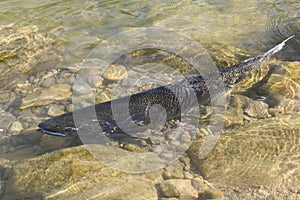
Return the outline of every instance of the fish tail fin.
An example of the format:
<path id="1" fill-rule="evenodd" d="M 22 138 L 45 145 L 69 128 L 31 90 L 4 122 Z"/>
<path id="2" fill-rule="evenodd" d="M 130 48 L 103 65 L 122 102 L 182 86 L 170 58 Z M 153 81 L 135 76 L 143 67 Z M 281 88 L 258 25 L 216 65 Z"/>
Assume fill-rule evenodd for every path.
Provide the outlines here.
<path id="1" fill-rule="evenodd" d="M 282 50 L 282 49 L 285 45 L 287 41 L 294 37 L 296 35 L 293 35 L 283 41 L 279 44 L 274 47 L 265 53 L 264 52 L 263 57 L 268 58 L 270 57 L 281 50 Z"/>
<path id="2" fill-rule="evenodd" d="M 287 41 L 294 37 L 294 35 L 293 35 L 283 41 L 282 42 L 263 54 L 262 54 L 258 56 L 247 59 L 237 64 L 232 67 L 223 70 L 222 74 L 224 82 L 228 85 L 232 85 L 237 83 L 241 81 L 247 73 L 251 71 L 260 67 L 262 63 L 269 59 L 270 57 L 282 49 Z M 232 74 L 236 74 L 234 76 L 230 75 Z M 233 70 L 236 73 L 232 73 Z"/>

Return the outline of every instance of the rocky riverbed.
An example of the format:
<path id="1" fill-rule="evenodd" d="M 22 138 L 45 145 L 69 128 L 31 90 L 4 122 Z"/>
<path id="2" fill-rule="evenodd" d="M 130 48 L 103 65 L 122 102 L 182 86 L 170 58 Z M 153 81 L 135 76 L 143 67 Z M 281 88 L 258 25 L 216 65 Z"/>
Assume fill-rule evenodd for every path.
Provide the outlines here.
<path id="1" fill-rule="evenodd" d="M 225 114 L 217 117 L 224 120 L 224 128 L 213 150 L 204 158 L 199 157 L 199 149 L 205 137 L 212 134 L 211 127 L 205 123 L 209 118 L 211 108 L 203 108 L 207 115 L 202 117 L 203 125 L 193 139 L 186 129 L 178 140 L 192 144 L 183 148 L 175 142 L 173 147 L 185 149 L 178 158 L 167 167 L 147 173 L 133 174 L 117 170 L 98 161 L 89 150 L 98 147 L 91 145 L 82 145 L 78 137 L 56 137 L 43 134 L 37 131 L 37 124 L 47 118 L 67 112 L 73 111 L 75 105 L 80 107 L 131 94 L 163 84 L 170 83 L 180 78 L 180 74 L 170 74 L 167 68 L 162 70 L 161 64 L 147 65 L 147 69 L 139 68 L 128 71 L 124 65 L 118 64 L 99 69 L 96 64 L 102 61 L 96 59 L 54 69 L 41 70 L 20 80 L 0 94 L 1 103 L 0 134 L 0 199 L 138 199 L 142 197 L 147 199 L 300 199 L 299 149 L 300 135 L 299 107 L 300 89 L 300 62 L 284 62 L 273 59 L 234 88 Z M 210 51 L 217 63 L 225 65 L 235 63 L 246 55 L 228 51 L 224 53 L 215 49 Z M 172 138 L 172 130 L 165 130 L 168 137 L 162 136 L 158 133 L 148 133 L 160 141 L 154 151 L 160 152 Z M 45 42 L 45 51 L 52 51 L 54 42 L 41 36 L 34 28 L 28 35 Z M 50 60 L 56 61 L 60 56 L 51 52 Z M 5 56 L 0 58 L 13 62 L 14 57 Z M 107 153 L 115 154 L 111 146 L 107 146 Z M 21 70 L 21 64 L 13 65 L 17 67 L 16 71 Z M 9 27 L 4 29 L 14 36 Z M 12 50 L 20 45 L 16 44 L 11 46 Z M 31 70 L 25 66 L 24 73 Z M 31 48 L 41 49 L 39 45 Z M 26 37 L 19 33 L 18 37 Z M 27 61 L 24 57 L 23 62 Z"/>

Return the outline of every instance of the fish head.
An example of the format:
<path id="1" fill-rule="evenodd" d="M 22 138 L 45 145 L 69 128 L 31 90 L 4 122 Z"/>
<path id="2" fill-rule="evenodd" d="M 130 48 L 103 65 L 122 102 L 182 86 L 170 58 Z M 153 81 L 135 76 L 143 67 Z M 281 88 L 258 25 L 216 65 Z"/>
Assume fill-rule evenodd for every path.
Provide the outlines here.
<path id="1" fill-rule="evenodd" d="M 57 136 L 69 136 L 76 135 L 77 133 L 78 128 L 75 125 L 72 113 L 65 113 L 65 114 L 54 117 L 51 118 L 44 121 L 39 124 L 38 123 L 39 131 L 40 131 L 47 134 Z"/>

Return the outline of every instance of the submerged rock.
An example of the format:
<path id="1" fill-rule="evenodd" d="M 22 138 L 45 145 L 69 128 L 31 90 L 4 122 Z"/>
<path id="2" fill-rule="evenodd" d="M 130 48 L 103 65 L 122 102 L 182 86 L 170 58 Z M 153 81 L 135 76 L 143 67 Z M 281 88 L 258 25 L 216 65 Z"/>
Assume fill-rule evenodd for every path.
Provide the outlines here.
<path id="1" fill-rule="evenodd" d="M 300 156 L 299 152 L 300 148 L 300 112 L 289 115 L 281 115 L 277 117 L 258 120 L 245 125 L 244 127 L 225 131 L 225 134 L 220 137 L 212 151 L 204 158 L 199 157 L 199 150 L 203 141 L 198 140 L 193 143 L 188 151 L 188 154 L 194 165 L 208 181 L 226 185 L 243 186 L 262 185 L 271 186 L 275 188 L 283 187 L 285 188 L 294 187 L 299 189 L 300 182 L 300 174 L 299 170 L 300 164 Z"/>
<path id="2" fill-rule="evenodd" d="M 272 74 L 269 79 L 267 83 L 263 88 L 263 89 L 271 92 L 280 94 L 288 98 L 291 98 L 300 97 L 300 85 L 290 77 L 285 76 L 280 74 Z"/>
<path id="3" fill-rule="evenodd" d="M 292 111 L 292 112 L 294 111 L 295 112 L 299 112 L 300 110 L 300 106 L 299 108 L 300 102 L 300 100 L 298 99 L 284 99 L 282 100 L 281 100 L 279 104 L 274 108 L 277 109 L 283 109 L 284 113 L 288 113 Z"/>
<path id="4" fill-rule="evenodd" d="M 0 113 L 0 134 L 1 134 L 6 131 L 8 130 L 8 129 L 14 121 L 15 119 L 15 117 L 11 114 L 7 112 L 3 112 L 5 111 L 1 112 Z"/>
<path id="5" fill-rule="evenodd" d="M 115 81 L 123 79 L 127 77 L 127 72 L 126 68 L 122 65 L 108 65 L 110 66 L 105 67 L 103 73 L 103 77 L 108 80 Z"/>
<path id="6" fill-rule="evenodd" d="M 266 64 L 262 65 L 258 70 L 254 70 L 253 72 L 249 73 L 249 78 L 245 78 L 238 84 L 234 88 L 232 92 L 235 93 L 246 93 L 251 96 L 255 97 L 255 95 L 262 96 L 268 96 L 274 93 L 280 94 L 288 98 L 292 98 L 299 97 L 300 85 L 299 87 L 300 73 L 300 62 L 290 62 L 274 61 L 268 65 Z"/>
<path id="7" fill-rule="evenodd" d="M 224 193 L 223 195 L 222 191 L 214 189 L 215 190 L 211 189 L 208 189 L 210 190 L 205 190 L 204 192 L 199 194 L 199 198 L 200 200 L 215 199 L 219 199 L 224 198 Z"/>
<path id="8" fill-rule="evenodd" d="M 49 109 L 48 110 L 48 115 L 53 116 L 57 116 L 62 114 L 65 113 L 64 106 L 56 105 L 50 105 Z"/>
<path id="9" fill-rule="evenodd" d="M 48 88 L 38 88 L 24 98 L 22 99 L 22 103 L 20 107 L 22 109 L 28 108 L 29 107 L 47 105 L 55 102 L 58 101 L 67 99 L 71 97 L 71 89 L 70 85 L 66 84 L 60 84 L 58 85 L 54 85 Z"/>
<path id="10" fill-rule="evenodd" d="M 109 96 L 110 95 L 108 95 L 104 92 L 101 93 L 96 95 L 95 100 L 98 104 L 99 103 L 105 102 L 111 100 Z"/>
<path id="11" fill-rule="evenodd" d="M 160 187 L 161 187 L 162 194 L 166 197 L 176 197 L 182 199 L 195 199 L 198 197 L 198 193 L 193 187 L 191 183 L 191 180 L 183 179 L 170 179 L 163 182 L 162 183 Z"/>
<path id="12" fill-rule="evenodd" d="M 15 94 L 10 92 L 11 91 L 6 91 L 2 90 L 0 96 L 0 102 L 1 102 L 0 106 L 0 110 L 6 110 L 10 105 L 12 101 L 13 103 L 16 97 L 16 95 Z"/>
<path id="13" fill-rule="evenodd" d="M 14 122 L 13 122 L 10 128 L 10 131 L 14 132 L 18 132 L 22 130 L 23 130 L 22 124 L 20 122 L 16 121 Z"/>
<path id="14" fill-rule="evenodd" d="M 154 182 L 141 176 L 137 176 L 125 173 L 111 168 L 102 164 L 94 158 L 92 154 L 87 150 L 85 146 L 70 148 L 61 150 L 30 159 L 20 161 L 12 167 L 12 174 L 8 179 L 3 198 L 4 200 L 15 199 L 100 199 L 121 199 L 125 197 L 129 199 L 140 199 L 140 197 L 147 199 L 157 199 L 157 193 Z"/>
<path id="15" fill-rule="evenodd" d="M 72 88 L 74 93 L 80 97 L 80 95 L 84 96 L 88 95 L 91 96 L 92 92 L 91 87 L 87 82 L 80 80 L 81 81 L 76 81 L 73 86 L 73 88 Z"/>
<path id="16" fill-rule="evenodd" d="M 103 82 L 103 78 L 99 75 L 90 75 L 88 78 L 88 82 L 91 87 L 93 88 L 97 88 L 101 87 Z"/>
<path id="17" fill-rule="evenodd" d="M 252 101 L 248 103 L 247 103 L 245 107 L 244 112 L 249 116 L 254 118 L 258 118 L 261 119 L 266 118 L 270 116 L 268 111 L 269 105 L 261 101 Z"/>
<path id="18" fill-rule="evenodd" d="M 39 32 L 37 27 L 35 26 L 18 27 L 18 26 L 14 24 L 0 26 L 0 88 L 6 87 L 10 87 L 16 83 L 21 80 L 23 73 L 30 73 L 38 71 L 41 71 L 50 66 L 55 66 L 61 59 L 59 51 L 56 45 L 56 41 L 46 35 Z"/>
<path id="19" fill-rule="evenodd" d="M 222 117 L 224 117 L 224 126 L 225 128 L 239 126 L 243 125 L 243 108 L 242 110 L 243 103 L 239 97 L 232 96 L 230 100 L 229 106 L 227 110 L 226 111 L 226 115 Z"/>
<path id="20" fill-rule="evenodd" d="M 183 166 L 178 162 L 174 162 L 173 164 L 165 168 L 165 170 L 163 174 L 163 177 L 166 179 L 177 178 L 181 179 L 179 178 L 184 178 L 183 170 Z"/>

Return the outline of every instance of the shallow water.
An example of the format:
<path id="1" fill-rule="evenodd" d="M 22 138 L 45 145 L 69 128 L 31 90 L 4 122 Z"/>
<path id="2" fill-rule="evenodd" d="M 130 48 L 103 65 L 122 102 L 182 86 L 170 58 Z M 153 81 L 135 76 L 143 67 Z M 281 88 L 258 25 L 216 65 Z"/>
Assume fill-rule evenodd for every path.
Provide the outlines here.
<path id="1" fill-rule="evenodd" d="M 281 114 L 288 116 L 300 116 L 293 113 L 299 113 L 299 91 L 300 72 L 299 63 L 294 64 L 288 61 L 299 61 L 300 53 L 300 5 L 298 1 L 263 1 L 247 0 L 242 2 L 233 0 L 224 1 L 174 0 L 160 1 L 156 0 L 150 1 L 87 1 L 73 0 L 69 1 L 55 0 L 50 2 L 45 0 L 11 1 L 0 1 L 0 25 L 9 25 L 17 30 L 27 27 L 22 33 L 26 35 L 35 29 L 42 35 L 30 37 L 27 41 L 26 49 L 37 46 L 42 52 L 35 52 L 44 59 L 51 58 L 49 62 L 38 63 L 26 58 L 27 53 L 17 52 L 16 57 L 22 63 L 6 69 L 0 69 L 1 91 L 1 123 L 7 127 L 0 127 L 1 158 L 3 162 L 8 160 L 13 161 L 35 156 L 54 149 L 78 144 L 74 141 L 54 147 L 40 145 L 41 135 L 36 131 L 38 123 L 50 117 L 47 99 L 28 103 L 28 108 L 20 109 L 20 105 L 25 97 L 39 87 L 46 88 L 53 84 L 72 84 L 79 67 L 84 60 L 87 66 L 93 66 L 88 63 L 98 48 L 102 58 L 108 55 L 107 60 L 119 55 L 114 55 L 116 49 L 114 45 L 118 44 L 122 47 L 120 52 L 130 52 L 137 50 L 135 45 L 145 36 L 137 35 L 133 28 L 152 27 L 169 30 L 186 35 L 168 34 L 160 38 L 159 34 L 152 34 L 152 39 L 147 41 L 147 45 L 159 45 L 163 44 L 165 48 L 179 52 L 189 57 L 196 51 L 190 43 L 176 46 L 176 41 L 180 44 L 191 40 L 202 46 L 201 51 L 210 53 L 217 64 L 217 68 L 223 68 L 249 57 L 257 55 L 272 47 L 291 35 L 296 35 L 276 57 L 287 62 L 273 61 L 274 66 L 283 66 L 283 69 L 274 69 L 273 75 L 268 72 L 268 67 L 263 67 L 261 72 L 253 74 L 233 91 L 244 94 L 253 99 L 259 96 L 271 95 L 267 103 L 273 110 L 274 115 Z M 102 86 L 96 91 L 105 93 L 99 99 L 103 101 L 152 87 L 156 84 L 161 85 L 178 80 L 182 75 L 155 63 L 145 65 L 137 61 L 130 65 L 139 65 L 129 74 L 130 80 L 114 83 L 104 80 Z M 292 153 L 283 153 L 276 157 L 276 165 L 280 168 L 280 163 L 287 159 L 290 163 L 274 173 L 290 179 L 280 182 L 281 189 L 293 185 L 299 193 L 300 188 L 290 183 L 295 181 L 290 174 L 295 174 L 299 167 L 299 127 L 292 130 L 292 136 L 286 138 L 286 145 L 291 145 Z M 71 98 L 68 96 L 50 100 L 51 106 L 55 102 L 58 106 L 65 107 L 70 106 Z M 242 169 L 237 165 L 232 168 L 228 176 L 243 176 Z M 273 159 L 272 153 L 276 154 L 275 150 L 265 151 L 266 158 Z M 258 135 L 270 130 L 262 125 L 260 130 L 255 130 Z M 246 184 L 251 185 L 251 178 L 243 183 L 243 178 L 236 182 L 241 185 Z M 248 143 L 239 142 L 232 138 L 234 146 L 238 143 L 248 148 Z M 256 144 L 262 142 L 260 137 L 254 137 L 252 142 Z M 6 41 L 8 35 L 0 35 L 0 41 Z M 42 40 L 46 43 L 41 45 L 31 45 L 31 40 L 38 44 Z M 262 79 L 266 74 L 269 78 L 266 85 Z M 10 83 L 19 83 L 18 87 L 9 87 Z M 284 120 L 278 120 L 278 127 L 284 124 Z M 242 151 L 241 147 L 231 151 L 236 153 Z M 20 131 L 16 122 L 20 122 L 23 127 Z M 50 42 L 53 48 L 43 48 Z M 0 51 L 0 63 L 2 58 L 5 53 Z M 53 40 L 41 39 L 43 35 Z M 70 90 L 66 89 L 60 95 L 66 94 Z M 290 156 L 296 163 L 283 156 Z M 84 102 L 79 102 L 80 106 L 88 105 Z M 15 39 L 16 47 L 21 40 Z M 27 140 L 22 135 L 31 135 Z M 256 184 L 257 177 L 253 180 L 252 184 Z M 151 81 L 152 85 L 147 85 L 146 81 Z M 219 182 L 226 186 L 225 180 Z M 217 177 L 211 178 L 218 183 Z M 117 85 L 117 90 L 110 89 Z M 250 153 L 250 158 L 246 162 L 252 162 Z M 59 111 L 70 111 L 66 108 Z M 283 109 L 282 114 L 277 109 Z M 253 81 L 260 84 L 253 85 Z M 107 98 L 106 94 L 113 94 Z M 295 127 L 299 121 L 295 120 Z M 257 151 L 262 151 L 258 146 Z M 149 59 L 146 55 L 143 59 Z"/>
<path id="2" fill-rule="evenodd" d="M 211 44 L 225 43 L 227 45 L 234 45 L 234 47 L 245 47 L 249 50 L 262 50 L 273 45 L 266 34 L 267 24 L 274 19 L 276 24 L 277 19 L 289 21 L 294 18 L 299 16 L 299 5 L 297 1 L 282 2 L 254 1 L 244 1 L 242 4 L 235 1 L 177 1 L 173 0 L 161 2 L 161 1 L 142 2 L 142 1 L 70 1 L 35 1 L 32 0 L 25 3 L 22 1 L 1 1 L 1 24 L 14 23 L 19 26 L 32 25 L 36 25 L 43 32 L 54 36 L 59 40 L 63 42 L 66 49 L 66 56 L 70 54 L 72 55 L 70 62 L 79 61 L 85 57 L 92 47 L 108 37 L 130 27 L 138 27 L 151 26 L 162 27 L 185 33 L 200 43 Z M 297 34 L 295 30 L 293 34 Z"/>

